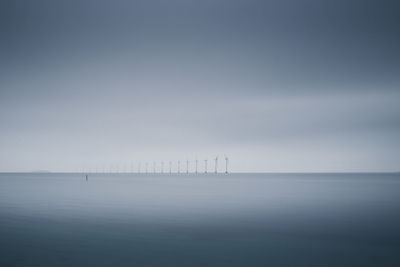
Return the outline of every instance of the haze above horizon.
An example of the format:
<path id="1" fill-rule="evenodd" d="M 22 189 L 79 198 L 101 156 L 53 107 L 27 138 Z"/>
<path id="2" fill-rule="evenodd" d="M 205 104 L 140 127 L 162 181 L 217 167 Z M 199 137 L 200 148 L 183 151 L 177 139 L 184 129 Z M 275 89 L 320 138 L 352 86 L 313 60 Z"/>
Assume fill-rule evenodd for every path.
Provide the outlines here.
<path id="1" fill-rule="evenodd" d="M 400 168 L 400 56 L 399 3 L 395 1 L 328 0 L 214 1 L 111 1 L 63 0 L 55 2 L 46 0 L 30 1 L 23 0 L 0 3 L 0 162 L 0 171 L 28 172 L 33 170 L 72 171 L 133 162 L 174 161 L 198 158 L 202 160 L 225 154 L 231 158 L 230 171 L 235 172 L 397 172 Z"/>

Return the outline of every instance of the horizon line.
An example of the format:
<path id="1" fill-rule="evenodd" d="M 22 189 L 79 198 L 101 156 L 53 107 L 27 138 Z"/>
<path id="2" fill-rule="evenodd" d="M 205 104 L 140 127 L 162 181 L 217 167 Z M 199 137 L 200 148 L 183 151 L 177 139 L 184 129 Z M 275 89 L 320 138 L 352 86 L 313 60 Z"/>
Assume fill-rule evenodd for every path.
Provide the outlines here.
<path id="1" fill-rule="evenodd" d="M 400 173 L 400 169 L 399 171 L 266 171 L 230 172 L 227 173 L 223 172 L 206 172 L 188 172 L 190 173 L 182 172 L 171 172 L 173 173 L 165 172 L 164 173 L 158 172 L 97 172 L 92 172 L 70 171 L 48 171 L 42 170 L 44 171 L 0 171 L 0 174 L 51 174 L 87 174 L 126 174 L 157 175 L 163 175 L 167 176 L 176 174 L 181 176 L 194 174 L 197 175 L 201 175 L 230 174 L 362 174 L 385 173 Z"/>

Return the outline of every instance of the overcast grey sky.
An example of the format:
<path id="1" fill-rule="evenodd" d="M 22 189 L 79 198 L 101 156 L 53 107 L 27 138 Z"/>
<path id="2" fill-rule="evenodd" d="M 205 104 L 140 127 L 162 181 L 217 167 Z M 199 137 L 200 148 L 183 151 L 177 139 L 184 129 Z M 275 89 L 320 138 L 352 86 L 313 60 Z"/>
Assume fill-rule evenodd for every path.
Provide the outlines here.
<path id="1" fill-rule="evenodd" d="M 43 169 L 55 171 L 69 171 L 127 165 L 139 162 L 193 160 L 196 155 L 200 160 L 226 154 L 230 157 L 232 171 L 400 171 L 400 14 L 398 1 L 338 0 L 301 0 L 244 1 L 212 0 L 130 1 L 55 0 L 15 1 L 0 2 L 0 171 L 27 171 Z"/>

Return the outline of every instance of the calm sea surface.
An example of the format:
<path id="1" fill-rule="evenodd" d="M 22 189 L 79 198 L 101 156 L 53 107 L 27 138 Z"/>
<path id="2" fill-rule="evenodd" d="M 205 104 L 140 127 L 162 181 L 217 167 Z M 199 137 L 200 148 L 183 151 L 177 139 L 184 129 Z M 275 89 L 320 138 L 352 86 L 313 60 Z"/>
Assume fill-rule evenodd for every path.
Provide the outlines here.
<path id="1" fill-rule="evenodd" d="M 400 174 L 270 174 L 170 175 L 106 174 L 90 174 L 87 182 L 83 174 L 4 174 L 0 175 L 0 266 L 336 266 L 400 266 Z"/>

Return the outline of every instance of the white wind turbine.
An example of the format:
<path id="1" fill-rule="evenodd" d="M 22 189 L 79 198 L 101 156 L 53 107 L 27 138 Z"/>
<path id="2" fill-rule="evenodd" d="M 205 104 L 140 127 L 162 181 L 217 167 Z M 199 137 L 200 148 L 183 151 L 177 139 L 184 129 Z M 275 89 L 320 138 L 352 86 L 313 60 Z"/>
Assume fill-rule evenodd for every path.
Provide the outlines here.
<path id="1" fill-rule="evenodd" d="M 228 168 L 229 158 L 225 155 L 226 168 L 225 172 L 227 175 L 228 171 Z"/>

